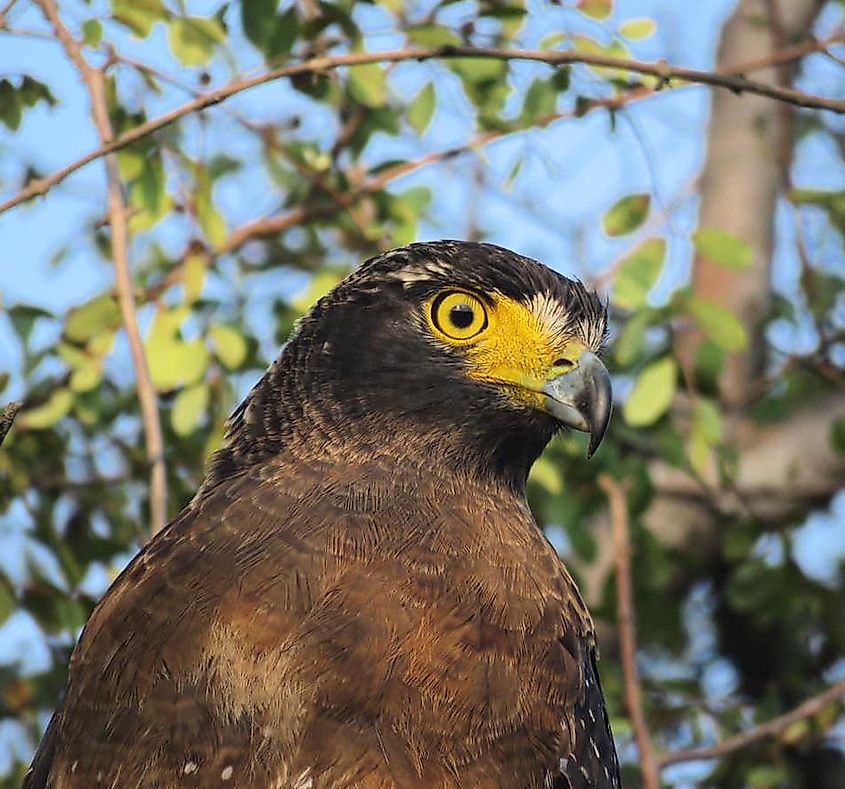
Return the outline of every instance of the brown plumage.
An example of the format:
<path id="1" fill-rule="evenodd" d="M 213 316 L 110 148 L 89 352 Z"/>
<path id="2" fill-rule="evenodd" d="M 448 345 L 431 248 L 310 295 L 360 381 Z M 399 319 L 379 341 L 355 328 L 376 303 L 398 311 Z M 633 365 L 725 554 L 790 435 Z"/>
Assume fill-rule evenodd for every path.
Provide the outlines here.
<path id="1" fill-rule="evenodd" d="M 591 618 L 569 574 L 538 528 L 524 498 L 526 471 L 573 407 L 572 424 L 601 437 L 609 415 L 606 379 L 594 358 L 606 332 L 604 310 L 594 295 L 536 263 L 491 245 L 442 242 L 412 246 L 369 261 L 321 300 L 230 422 L 228 441 L 192 503 L 134 559 L 96 608 L 72 657 L 67 696 L 48 728 L 27 779 L 26 787 L 509 787 L 618 787 L 618 767 L 596 668 L 596 642 Z M 531 379 L 538 360 L 518 361 L 519 348 L 546 348 L 550 357 L 537 368 L 556 386 L 538 392 Z M 591 370 L 570 400 L 549 396 L 578 381 Z"/>

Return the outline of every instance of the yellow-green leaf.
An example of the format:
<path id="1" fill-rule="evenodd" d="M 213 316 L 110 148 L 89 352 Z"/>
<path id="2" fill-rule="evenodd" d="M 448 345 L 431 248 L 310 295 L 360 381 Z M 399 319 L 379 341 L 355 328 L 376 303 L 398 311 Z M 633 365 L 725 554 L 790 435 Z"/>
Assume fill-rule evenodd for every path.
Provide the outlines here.
<path id="1" fill-rule="evenodd" d="M 223 244 L 227 236 L 226 224 L 222 215 L 215 205 L 213 199 L 213 184 L 209 171 L 204 167 L 196 167 L 196 187 L 194 197 L 194 205 L 198 221 L 209 243 L 213 248 L 217 248 Z"/>
<path id="2" fill-rule="evenodd" d="M 184 389 L 175 398 L 171 412 L 171 424 L 174 430 L 178 435 L 183 436 L 190 434 L 200 425 L 207 411 L 209 400 L 209 388 L 204 382 Z"/>
<path id="3" fill-rule="evenodd" d="M 606 234 L 613 237 L 629 234 L 641 226 L 647 219 L 650 207 L 650 196 L 645 193 L 627 195 L 617 201 L 607 212 L 603 219 L 603 227 Z"/>
<path id="4" fill-rule="evenodd" d="M 692 236 L 696 252 L 701 257 L 729 269 L 736 270 L 742 270 L 748 268 L 753 262 L 753 253 L 749 244 L 732 234 L 717 228 L 701 228 Z"/>
<path id="5" fill-rule="evenodd" d="M 435 24 L 425 24 L 411 27 L 408 31 L 408 37 L 409 41 L 423 47 L 459 46 L 462 43 L 461 38 L 452 30 L 443 26 Z"/>
<path id="6" fill-rule="evenodd" d="M 653 238 L 645 241 L 624 259 L 619 264 L 616 274 L 611 298 L 616 305 L 623 309 L 634 310 L 645 305 L 651 288 L 655 285 L 662 269 L 666 251 L 666 241 L 661 238 Z"/>
<path id="7" fill-rule="evenodd" d="M 349 68 L 349 90 L 352 97 L 367 107 L 377 108 L 384 106 L 387 95 L 387 85 L 385 72 L 379 64 L 374 63 Z"/>
<path id="8" fill-rule="evenodd" d="M 712 450 L 722 441 L 723 433 L 722 418 L 718 408 L 712 401 L 699 397 L 694 404 L 688 451 L 691 464 L 698 474 L 704 476 L 709 471 L 712 461 Z"/>
<path id="9" fill-rule="evenodd" d="M 541 456 L 534 464 L 531 469 L 529 475 L 529 481 L 537 484 L 553 495 L 560 495 L 563 491 L 563 484 L 558 466 L 547 457 Z"/>
<path id="10" fill-rule="evenodd" d="M 647 18 L 638 18 L 628 20 L 620 25 L 619 30 L 620 35 L 630 40 L 642 40 L 648 38 L 653 35 L 656 29 L 656 24 L 654 20 Z"/>
<path id="11" fill-rule="evenodd" d="M 651 320 L 650 310 L 639 310 L 624 322 L 618 338 L 613 347 L 615 357 L 617 362 L 624 367 L 633 363 L 642 352 L 645 345 L 645 334 Z"/>
<path id="12" fill-rule="evenodd" d="M 100 21 L 96 19 L 89 19 L 84 22 L 82 27 L 84 43 L 93 48 L 98 48 L 102 40 L 103 29 Z"/>
<path id="13" fill-rule="evenodd" d="M 215 325 L 210 328 L 209 335 L 216 355 L 223 365 L 230 369 L 237 369 L 243 364 L 247 353 L 247 343 L 242 333 L 234 327 L 223 325 Z"/>
<path id="14" fill-rule="evenodd" d="M 163 21 L 168 18 L 169 13 L 161 0 L 111 0 L 113 18 L 123 24 L 139 37 L 146 38 L 157 21 Z"/>
<path id="15" fill-rule="evenodd" d="M 704 333 L 717 345 L 727 352 L 738 352 L 744 350 L 747 346 L 748 338 L 745 328 L 738 318 L 728 309 L 714 302 L 696 297 L 689 300 L 688 310 Z"/>
<path id="16" fill-rule="evenodd" d="M 207 256 L 201 253 L 189 253 L 185 259 L 182 269 L 182 279 L 184 291 L 185 303 L 192 304 L 200 298 L 203 288 L 207 270 Z"/>
<path id="17" fill-rule="evenodd" d="M 92 355 L 103 357 L 110 353 L 113 347 L 116 335 L 116 329 L 107 329 L 93 336 L 87 343 L 87 349 Z"/>
<path id="18" fill-rule="evenodd" d="M 102 379 L 102 359 L 91 358 L 87 363 L 74 369 L 71 375 L 69 385 L 71 390 L 75 392 L 84 392 L 92 390 L 99 385 Z"/>
<path id="19" fill-rule="evenodd" d="M 143 171 L 145 160 L 145 155 L 136 148 L 129 146 L 118 151 L 117 154 L 118 168 L 120 176 L 123 181 L 132 181 L 139 177 Z"/>
<path id="20" fill-rule="evenodd" d="M 185 343 L 179 335 L 179 328 L 187 315 L 188 307 L 173 309 L 161 309 L 156 315 L 145 345 L 151 377 L 156 388 L 160 390 L 168 390 L 195 383 L 203 376 L 208 366 L 208 351 L 203 341 L 199 338 Z"/>
<path id="21" fill-rule="evenodd" d="M 64 342 L 60 342 L 57 349 L 59 357 L 71 368 L 76 369 L 87 365 L 92 357 L 84 351 L 74 345 Z"/>
<path id="22" fill-rule="evenodd" d="M 627 423 L 634 427 L 643 427 L 653 424 L 665 414 L 671 403 L 676 390 L 677 368 L 675 361 L 668 356 L 655 361 L 644 368 L 636 379 L 633 389 L 622 410 Z"/>
<path id="23" fill-rule="evenodd" d="M 63 335 L 73 342 L 86 342 L 104 330 L 117 327 L 120 323 L 121 318 L 119 308 L 115 299 L 110 295 L 102 295 L 91 300 L 69 312 Z"/>
<path id="24" fill-rule="evenodd" d="M 18 607 L 18 602 L 12 586 L 4 577 L 0 576 L 0 624 L 1 626 Z"/>
<path id="25" fill-rule="evenodd" d="M 317 272 L 313 275 L 309 285 L 303 293 L 292 301 L 292 305 L 298 310 L 303 313 L 309 309 L 316 301 L 331 290 L 349 272 L 336 269 L 325 268 Z"/>
<path id="26" fill-rule="evenodd" d="M 187 66 L 203 66 L 209 62 L 214 53 L 215 46 L 222 43 L 226 40 L 225 30 L 217 19 L 193 16 L 174 18 L 169 26 L 168 39 L 171 50 L 180 62 Z"/>
<path id="27" fill-rule="evenodd" d="M 51 427 L 69 413 L 73 404 L 73 396 L 70 390 L 66 388 L 59 388 L 52 392 L 47 401 L 41 405 L 29 410 L 22 411 L 18 418 L 18 424 L 22 427 L 33 429 L 45 429 Z"/>
<path id="28" fill-rule="evenodd" d="M 577 9 L 585 15 L 598 20 L 603 20 L 609 17 L 613 11 L 613 0 L 578 0 Z"/>
<path id="29" fill-rule="evenodd" d="M 408 108 L 407 115 L 408 121 L 418 134 L 422 134 L 428 126 L 433 116 L 436 103 L 436 99 L 434 86 L 432 82 L 428 82 L 419 92 Z"/>

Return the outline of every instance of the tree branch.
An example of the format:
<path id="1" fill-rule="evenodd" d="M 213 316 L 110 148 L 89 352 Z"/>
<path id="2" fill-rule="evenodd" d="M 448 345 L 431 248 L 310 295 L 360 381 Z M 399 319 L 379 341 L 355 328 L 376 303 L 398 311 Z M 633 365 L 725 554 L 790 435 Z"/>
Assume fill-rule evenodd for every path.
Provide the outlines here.
<path id="1" fill-rule="evenodd" d="M 150 527 L 153 534 L 163 528 L 167 521 L 167 486 L 163 450 L 163 440 L 159 415 L 157 394 L 152 382 L 138 326 L 128 254 L 129 242 L 126 207 L 115 156 L 108 152 L 116 150 L 113 132 L 108 112 L 103 71 L 89 66 L 82 53 L 82 45 L 74 39 L 60 18 L 55 0 L 35 0 L 53 29 L 68 57 L 78 70 L 88 89 L 94 121 L 103 145 L 100 149 L 105 152 L 112 253 L 115 266 L 118 300 L 124 327 L 128 338 L 135 372 L 147 453 L 151 468 L 150 495 Z"/>
<path id="2" fill-rule="evenodd" d="M 636 629 L 630 561 L 629 522 L 625 487 L 608 474 L 600 474 L 598 484 L 607 496 L 610 506 L 615 558 L 618 622 L 624 681 L 625 700 L 638 748 L 644 789 L 660 789 L 660 773 L 652 745 L 648 725 L 644 714 L 641 688 L 636 660 Z"/>
<path id="3" fill-rule="evenodd" d="M 18 402 L 14 402 L 0 408 L 0 446 L 9 432 L 15 419 L 17 414 L 20 409 L 22 404 Z"/>
<path id="4" fill-rule="evenodd" d="M 362 197 L 381 190 L 394 181 L 430 166 L 452 159 L 469 152 L 483 147 L 512 134 L 519 133 L 524 130 L 492 130 L 478 134 L 464 144 L 426 154 L 416 159 L 395 164 L 373 175 L 354 191 L 336 198 L 341 207 L 349 207 Z M 288 212 L 251 221 L 234 230 L 214 252 L 219 255 L 232 253 L 251 240 L 274 235 L 324 215 L 331 216 L 334 211 L 329 207 L 312 207 L 295 208 Z M 553 113 L 535 120 L 534 127 L 544 127 L 556 121 L 583 115 L 596 109 L 620 109 L 628 104 L 644 99 L 653 94 L 653 90 L 640 86 L 616 97 L 594 100 L 586 109 L 582 108 L 577 111 Z"/>
<path id="5" fill-rule="evenodd" d="M 750 745 L 760 740 L 777 736 L 794 723 L 816 715 L 829 703 L 845 695 L 845 678 L 821 693 L 804 701 L 793 710 L 749 730 L 733 736 L 718 744 L 712 746 L 682 750 L 663 755 L 657 760 L 661 768 L 677 763 L 718 758 Z"/>
<path id="6" fill-rule="evenodd" d="M 700 84 L 723 88 L 736 93 L 752 93 L 805 108 L 826 110 L 841 114 L 845 113 L 845 101 L 807 94 L 794 89 L 750 80 L 728 68 L 721 73 L 672 66 L 665 61 L 647 62 L 577 51 L 547 51 L 461 46 L 448 46 L 436 48 L 410 48 L 370 53 L 366 52 L 331 56 L 323 56 L 275 69 L 253 77 L 238 80 L 200 95 L 193 100 L 104 143 L 100 147 L 52 174 L 32 181 L 16 195 L 0 204 L 1 213 L 33 198 L 44 194 L 71 174 L 95 160 L 165 127 L 182 117 L 214 105 L 244 91 L 275 80 L 310 74 L 315 75 L 342 68 L 378 63 L 464 58 L 541 62 L 556 67 L 578 64 L 619 69 L 658 78 L 661 88 L 670 87 L 672 81 Z M 800 57 L 807 53 L 802 47 L 792 56 Z M 821 44 L 810 51 L 825 51 Z"/>

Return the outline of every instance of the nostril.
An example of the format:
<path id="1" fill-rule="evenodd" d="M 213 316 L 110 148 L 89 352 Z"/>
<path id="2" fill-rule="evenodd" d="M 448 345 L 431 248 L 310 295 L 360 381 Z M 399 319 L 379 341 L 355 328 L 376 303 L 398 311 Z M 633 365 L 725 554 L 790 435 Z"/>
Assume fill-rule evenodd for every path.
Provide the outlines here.
<path id="1" fill-rule="evenodd" d="M 553 367 L 557 368 L 561 368 L 568 369 L 574 366 L 574 364 L 571 360 L 561 357 L 553 362 Z"/>

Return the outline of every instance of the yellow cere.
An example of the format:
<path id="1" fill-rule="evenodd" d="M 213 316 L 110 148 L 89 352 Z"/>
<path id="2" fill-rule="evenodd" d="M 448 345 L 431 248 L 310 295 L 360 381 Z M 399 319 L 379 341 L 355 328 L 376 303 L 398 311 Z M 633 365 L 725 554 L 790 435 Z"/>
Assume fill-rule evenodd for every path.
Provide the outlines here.
<path id="1" fill-rule="evenodd" d="M 586 348 L 582 341 L 562 332 L 563 317 L 559 304 L 550 305 L 547 299 L 535 298 L 530 305 L 494 293 L 492 305 L 483 303 L 477 296 L 461 291 L 442 291 L 428 303 L 426 314 L 432 334 L 446 344 L 463 349 L 470 366 L 469 375 L 476 380 L 497 384 L 508 389 L 510 394 L 524 404 L 541 408 L 545 397 L 540 390 L 549 379 L 566 372 L 574 366 Z"/>

